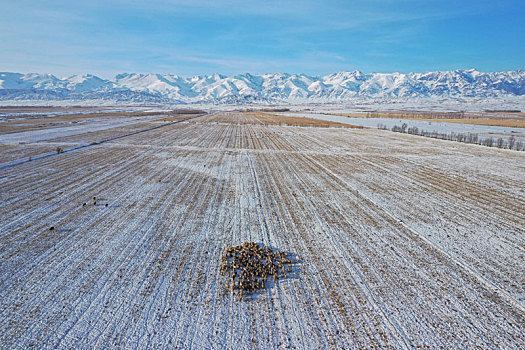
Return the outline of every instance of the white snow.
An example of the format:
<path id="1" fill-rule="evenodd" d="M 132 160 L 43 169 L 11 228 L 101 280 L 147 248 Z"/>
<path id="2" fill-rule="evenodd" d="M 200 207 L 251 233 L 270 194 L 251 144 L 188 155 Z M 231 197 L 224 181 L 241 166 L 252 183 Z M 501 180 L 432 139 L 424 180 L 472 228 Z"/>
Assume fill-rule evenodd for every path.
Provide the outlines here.
<path id="1" fill-rule="evenodd" d="M 144 94 L 143 99 L 152 101 L 160 97 L 177 102 L 209 102 L 234 101 L 233 97 L 270 103 L 277 101 L 301 103 L 311 103 L 348 102 L 361 99 L 380 99 L 391 100 L 416 99 L 431 100 L 437 98 L 460 101 L 467 100 L 494 98 L 505 98 L 518 99 L 522 98 L 525 84 L 525 70 L 486 73 L 473 70 L 456 70 L 452 71 L 403 74 L 399 73 L 382 73 L 340 72 L 324 76 L 310 76 L 303 74 L 291 74 L 279 73 L 255 75 L 247 73 L 228 77 L 217 74 L 206 76 L 182 77 L 171 74 L 147 74 L 127 73 L 119 74 L 108 81 L 92 75 L 75 76 L 60 79 L 48 74 L 36 74 L 0 73 L 0 89 L 37 89 L 52 92 L 49 96 L 31 95 L 29 91 L 12 92 L 6 99 L 10 100 L 25 99 L 27 95 L 37 99 L 65 100 L 79 97 L 73 93 L 84 94 L 88 99 L 90 94 L 97 93 L 98 99 L 112 99 L 114 94 L 124 91 L 132 91 Z M 121 99 L 132 101 L 137 99 L 137 95 L 126 96 L 122 95 Z"/>
<path id="2" fill-rule="evenodd" d="M 0 342 L 4 348 L 147 348 L 244 349 L 250 348 L 353 349 L 374 348 L 521 349 L 525 343 L 524 228 L 524 153 L 415 137 L 373 129 L 315 128 L 257 124 L 257 117 L 227 111 L 129 136 L 121 139 L 0 169 L 0 302 Z M 269 283 L 264 290 L 241 301 L 227 290 L 219 271 L 220 257 L 226 247 L 253 240 L 300 256 L 292 277 Z M 22 154 L 27 144 L 14 147 Z"/>
<path id="3" fill-rule="evenodd" d="M 421 131 L 433 132 L 449 134 L 450 132 L 468 134 L 466 133 L 479 134 L 480 136 L 497 138 L 502 137 L 507 139 L 513 135 L 516 139 L 521 139 L 525 141 L 525 128 L 506 127 L 496 126 L 479 125 L 434 121 L 429 121 L 405 119 L 393 118 L 376 118 L 354 117 L 349 117 L 312 113 L 280 113 L 287 116 L 296 116 L 321 120 L 332 121 L 346 124 L 355 125 L 373 128 L 378 128 L 379 123 L 390 129 L 394 126 L 401 126 L 406 123 L 408 128 L 416 127 Z"/>

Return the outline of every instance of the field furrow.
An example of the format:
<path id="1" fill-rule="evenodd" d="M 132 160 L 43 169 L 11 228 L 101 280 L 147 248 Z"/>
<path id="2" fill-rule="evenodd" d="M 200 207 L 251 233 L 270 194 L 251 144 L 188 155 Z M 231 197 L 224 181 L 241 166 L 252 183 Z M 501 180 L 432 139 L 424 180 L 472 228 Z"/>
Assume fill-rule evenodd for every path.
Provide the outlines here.
<path id="1" fill-rule="evenodd" d="M 0 169 L 0 342 L 2 348 L 253 348 L 438 349 L 445 348 L 522 349 L 525 345 L 525 230 L 524 156 L 518 152 L 486 148 L 367 129 L 354 129 L 262 113 L 221 112 L 169 123 L 157 118 L 113 130 L 123 137 L 113 138 L 109 129 L 34 143 L 30 149 L 63 143 L 107 142 Z M 225 286 L 226 278 L 219 273 L 221 255 L 227 247 L 253 241 L 290 253 L 295 262 L 285 278 L 268 280 L 264 289 L 241 298 Z M 10 145 L 0 160 L 26 156 L 32 152 L 21 145 Z"/>

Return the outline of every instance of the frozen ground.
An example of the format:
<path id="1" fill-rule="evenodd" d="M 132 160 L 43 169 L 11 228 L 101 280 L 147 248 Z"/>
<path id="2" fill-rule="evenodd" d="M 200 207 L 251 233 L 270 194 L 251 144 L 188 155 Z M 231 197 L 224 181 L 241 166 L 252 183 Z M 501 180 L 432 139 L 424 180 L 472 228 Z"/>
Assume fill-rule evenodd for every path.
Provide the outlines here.
<path id="1" fill-rule="evenodd" d="M 331 121 L 373 128 L 377 128 L 381 124 L 390 129 L 394 126 L 400 126 L 406 123 L 408 128 L 416 127 L 420 130 L 431 132 L 443 133 L 448 134 L 452 132 L 465 134 L 470 133 L 477 134 L 482 138 L 491 138 L 495 139 L 499 138 L 508 139 L 512 136 L 517 140 L 525 141 L 525 128 L 477 125 L 434 121 L 416 120 L 392 118 L 374 118 L 348 117 L 315 113 L 281 113 L 287 116 L 299 116 L 321 120 Z"/>
<path id="2" fill-rule="evenodd" d="M 309 106 L 299 105 L 294 107 L 294 110 L 301 110 L 312 109 L 320 112 L 339 113 L 370 111 L 389 111 L 410 110 L 421 111 L 419 110 L 442 111 L 482 111 L 486 109 L 493 110 L 510 109 L 525 110 L 525 96 L 518 96 L 510 98 L 467 98 L 463 99 L 443 98 L 400 98 L 368 99 L 357 99 L 351 102 L 346 102 L 335 104 L 319 104 L 315 106 Z"/>
<path id="3" fill-rule="evenodd" d="M 153 120 L 138 125 L 60 137 L 24 145 L 2 145 L 0 149 L 9 151 L 9 157 L 26 157 L 26 147 L 34 151 L 105 139 L 109 132 L 118 139 L 0 169 L 0 342 L 3 348 L 254 348 L 372 348 L 523 349 L 525 345 L 525 154 L 516 152 L 376 130 L 268 125 L 264 115 L 224 112 L 166 124 Z M 264 291 L 241 302 L 225 290 L 218 268 L 225 247 L 247 241 L 260 242 L 298 255 L 300 261 L 291 277 L 269 284 Z"/>
<path id="4" fill-rule="evenodd" d="M 482 111 L 486 109 L 515 109 L 525 111 L 525 96 L 514 96 L 512 97 L 483 98 L 359 98 L 343 101 L 328 103 L 299 103 L 295 105 L 290 100 L 288 103 L 283 101 L 283 106 L 299 111 L 314 109 L 319 112 L 340 113 L 371 111 L 427 110 L 436 111 Z M 59 100 L 55 101 L 35 100 L 14 100 L 0 101 L 0 106 L 65 106 L 102 107 L 104 108 L 118 106 L 128 107 L 133 104 L 134 108 L 142 103 L 131 103 L 127 101 L 79 99 L 81 100 Z M 222 110 L 238 109 L 240 106 L 236 104 L 217 104 L 204 102 L 197 104 L 173 104 L 172 107 L 180 107 L 185 108 L 193 106 L 199 106 L 199 108 L 206 108 Z M 243 107 L 254 108 L 273 108 L 275 103 L 261 102 L 249 105 Z"/>
<path id="5" fill-rule="evenodd" d="M 131 125 L 143 120 L 143 118 L 134 118 L 130 117 L 125 121 L 116 122 L 113 120 L 107 120 L 98 122 L 84 123 L 77 124 L 73 126 L 64 126 L 39 130 L 32 130 L 13 133 L 0 135 L 0 144 L 17 144 L 22 142 L 29 143 L 33 143 L 42 141 L 51 140 L 61 137 L 73 136 L 75 135 L 99 131 Z"/>

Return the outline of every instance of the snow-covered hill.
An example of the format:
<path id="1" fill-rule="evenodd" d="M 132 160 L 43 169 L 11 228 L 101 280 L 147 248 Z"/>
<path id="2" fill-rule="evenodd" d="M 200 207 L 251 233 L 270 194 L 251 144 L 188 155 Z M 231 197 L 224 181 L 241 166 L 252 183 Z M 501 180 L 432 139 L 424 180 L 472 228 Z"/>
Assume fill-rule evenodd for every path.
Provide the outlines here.
<path id="1" fill-rule="evenodd" d="M 4 72 L 0 72 L 0 100 L 67 100 L 90 99 L 111 100 L 119 102 L 185 103 L 204 102 L 210 103 L 285 102 L 296 103 L 347 102 L 357 98 L 378 98 L 382 99 L 409 98 L 491 98 L 521 96 L 525 95 L 525 70 L 485 73 L 472 69 L 468 70 L 402 74 L 398 73 L 377 73 L 365 74 L 359 71 L 349 72 L 344 71 L 324 76 L 293 75 L 282 73 L 255 75 L 247 73 L 230 77 L 217 74 L 205 76 L 183 77 L 170 74 L 120 74 L 108 81 L 92 75 L 73 76 L 65 78 L 58 78 L 52 75 L 35 73 L 25 74 Z"/>

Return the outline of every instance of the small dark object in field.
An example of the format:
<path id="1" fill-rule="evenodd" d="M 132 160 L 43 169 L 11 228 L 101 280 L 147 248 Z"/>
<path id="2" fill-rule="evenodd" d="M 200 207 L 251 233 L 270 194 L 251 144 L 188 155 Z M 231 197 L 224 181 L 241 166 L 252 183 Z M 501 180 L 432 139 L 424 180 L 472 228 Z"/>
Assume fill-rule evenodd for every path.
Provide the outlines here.
<path id="1" fill-rule="evenodd" d="M 55 229 L 54 226 L 52 226 L 48 229 L 51 231 Z"/>
<path id="2" fill-rule="evenodd" d="M 88 203 L 83 203 L 83 206 L 86 206 L 87 204 Z"/>
<path id="3" fill-rule="evenodd" d="M 106 202 L 105 207 L 108 207 L 108 203 L 107 204 Z"/>
<path id="4" fill-rule="evenodd" d="M 63 153 L 63 149 L 61 147 L 57 147 L 56 150 L 57 154 Z"/>
<path id="5" fill-rule="evenodd" d="M 96 199 L 96 197 L 93 197 L 94 202 Z"/>
<path id="6" fill-rule="evenodd" d="M 225 286 L 233 291 L 238 290 L 241 301 L 244 293 L 249 294 L 263 288 L 268 277 L 273 275 L 275 281 L 280 277 L 287 277 L 285 266 L 295 263 L 287 254 L 275 249 L 270 248 L 262 244 L 252 242 L 248 242 L 241 245 L 232 247 L 228 247 L 221 257 L 220 271 L 222 275 L 228 275 L 229 281 Z M 287 271 L 291 271 L 290 266 Z"/>
<path id="7" fill-rule="evenodd" d="M 95 206 L 97 202 L 95 200 L 94 204 Z"/>

